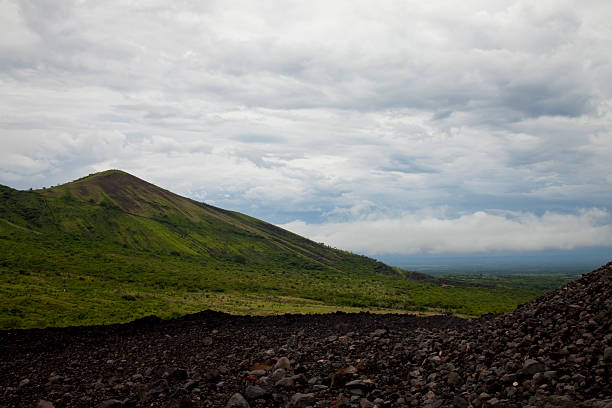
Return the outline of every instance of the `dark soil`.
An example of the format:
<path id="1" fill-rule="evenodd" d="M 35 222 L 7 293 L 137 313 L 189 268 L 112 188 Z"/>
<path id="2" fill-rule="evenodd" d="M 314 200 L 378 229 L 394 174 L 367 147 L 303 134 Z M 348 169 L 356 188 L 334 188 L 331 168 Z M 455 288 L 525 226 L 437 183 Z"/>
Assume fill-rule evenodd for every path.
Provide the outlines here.
<path id="1" fill-rule="evenodd" d="M 239 317 L 208 311 L 171 321 L 148 318 L 123 325 L 0 332 L 0 406 L 13 407 L 286 407 L 525 407 L 612 407 L 612 263 L 510 313 L 468 320 L 450 316 L 417 317 L 408 315 L 375 315 L 371 314 L 291 315 L 267 317 Z"/>

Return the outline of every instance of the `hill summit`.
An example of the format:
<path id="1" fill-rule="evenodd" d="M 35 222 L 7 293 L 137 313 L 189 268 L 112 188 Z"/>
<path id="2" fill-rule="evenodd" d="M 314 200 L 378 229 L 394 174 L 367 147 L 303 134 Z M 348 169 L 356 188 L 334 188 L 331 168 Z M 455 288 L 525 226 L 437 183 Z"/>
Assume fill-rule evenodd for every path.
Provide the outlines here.
<path id="1" fill-rule="evenodd" d="M 170 192 L 123 171 L 119 170 L 108 170 L 87 176 L 70 183 L 42 191 L 50 196 L 58 197 L 65 194 L 71 194 L 80 200 L 100 204 L 107 198 L 124 211 L 135 215 L 146 216 L 164 215 L 170 212 L 177 212 L 189 217 L 195 217 L 190 212 L 194 207 L 205 208 L 202 204 Z"/>

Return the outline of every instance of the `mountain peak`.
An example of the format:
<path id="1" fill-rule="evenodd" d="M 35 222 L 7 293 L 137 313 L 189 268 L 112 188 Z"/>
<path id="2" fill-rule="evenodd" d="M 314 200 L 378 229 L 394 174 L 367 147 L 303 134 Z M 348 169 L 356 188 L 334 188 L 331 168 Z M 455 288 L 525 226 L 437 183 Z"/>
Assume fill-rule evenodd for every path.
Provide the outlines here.
<path id="1" fill-rule="evenodd" d="M 78 183 L 86 181 L 89 181 L 100 178 L 121 178 L 125 180 L 129 179 L 133 179 L 138 180 L 144 183 L 146 183 L 145 181 L 129 173 L 119 169 L 108 169 L 110 170 L 99 171 L 101 172 L 92 173 L 87 176 L 75 180 L 70 183 Z"/>
<path id="2" fill-rule="evenodd" d="M 71 182 L 42 191 L 46 195 L 53 197 L 69 196 L 83 202 L 98 204 L 108 200 L 126 212 L 137 215 L 150 216 L 174 210 L 183 213 L 184 207 L 197 205 L 191 200 L 168 191 L 119 169 L 111 169 L 89 175 Z"/>

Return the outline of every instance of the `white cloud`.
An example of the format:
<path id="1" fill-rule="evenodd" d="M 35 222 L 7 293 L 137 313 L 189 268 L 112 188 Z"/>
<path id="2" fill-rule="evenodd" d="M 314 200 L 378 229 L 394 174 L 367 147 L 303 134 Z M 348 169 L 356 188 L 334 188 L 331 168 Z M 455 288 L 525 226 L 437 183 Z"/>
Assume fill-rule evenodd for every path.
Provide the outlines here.
<path id="1" fill-rule="evenodd" d="M 422 214 L 405 214 L 397 218 L 373 218 L 341 223 L 309 224 L 302 221 L 296 221 L 280 226 L 291 231 L 329 245 L 370 255 L 436 253 L 473 253 L 495 251 L 531 251 L 551 249 L 571 249 L 589 246 L 607 246 L 612 240 L 612 226 L 609 213 L 603 210 L 594 208 L 580 211 L 576 214 L 564 214 L 547 212 L 540 216 L 531 213 L 505 214 L 497 214 L 481 211 L 454 218 L 445 218 Z"/>
<path id="2" fill-rule="evenodd" d="M 64 1 L 59 5 L 32 0 L 0 1 L 0 21 L 4 34 L 0 43 L 0 182 L 19 188 L 38 187 L 65 182 L 97 170 L 120 168 L 174 191 L 278 223 L 299 219 L 310 223 L 356 221 L 368 213 L 379 219 L 394 220 L 428 207 L 448 207 L 444 221 L 487 208 L 541 213 L 545 210 L 572 213 L 578 208 L 598 207 L 612 212 L 612 132 L 611 2 L 519 1 L 412 2 L 316 1 L 306 3 L 233 1 L 197 3 Z"/>

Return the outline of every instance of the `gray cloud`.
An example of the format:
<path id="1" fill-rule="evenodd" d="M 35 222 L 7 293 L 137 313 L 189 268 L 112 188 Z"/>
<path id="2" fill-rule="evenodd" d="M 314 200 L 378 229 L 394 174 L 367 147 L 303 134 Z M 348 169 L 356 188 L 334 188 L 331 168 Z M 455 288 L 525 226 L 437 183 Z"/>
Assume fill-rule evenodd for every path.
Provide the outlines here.
<path id="1" fill-rule="evenodd" d="M 241 142 L 248 143 L 256 143 L 269 144 L 280 143 L 284 141 L 283 137 L 271 135 L 253 134 L 242 134 L 234 137 L 233 139 Z"/>
<path id="2" fill-rule="evenodd" d="M 579 209 L 596 207 L 612 212 L 612 57 L 612 30 L 607 17 L 612 14 L 610 2 L 466 1 L 459 6 L 452 2 L 382 2 L 373 8 L 369 2 L 205 2 L 145 3 L 68 1 L 50 6 L 46 1 L 0 1 L 0 148 L 0 183 L 20 188 L 48 186 L 108 168 L 121 168 L 177 192 L 282 224 L 300 219 L 310 223 L 358 222 L 364 216 L 393 220 L 425 208 L 447 208 L 446 220 L 488 209 L 522 211 L 540 216 L 546 212 L 580 215 Z"/>

